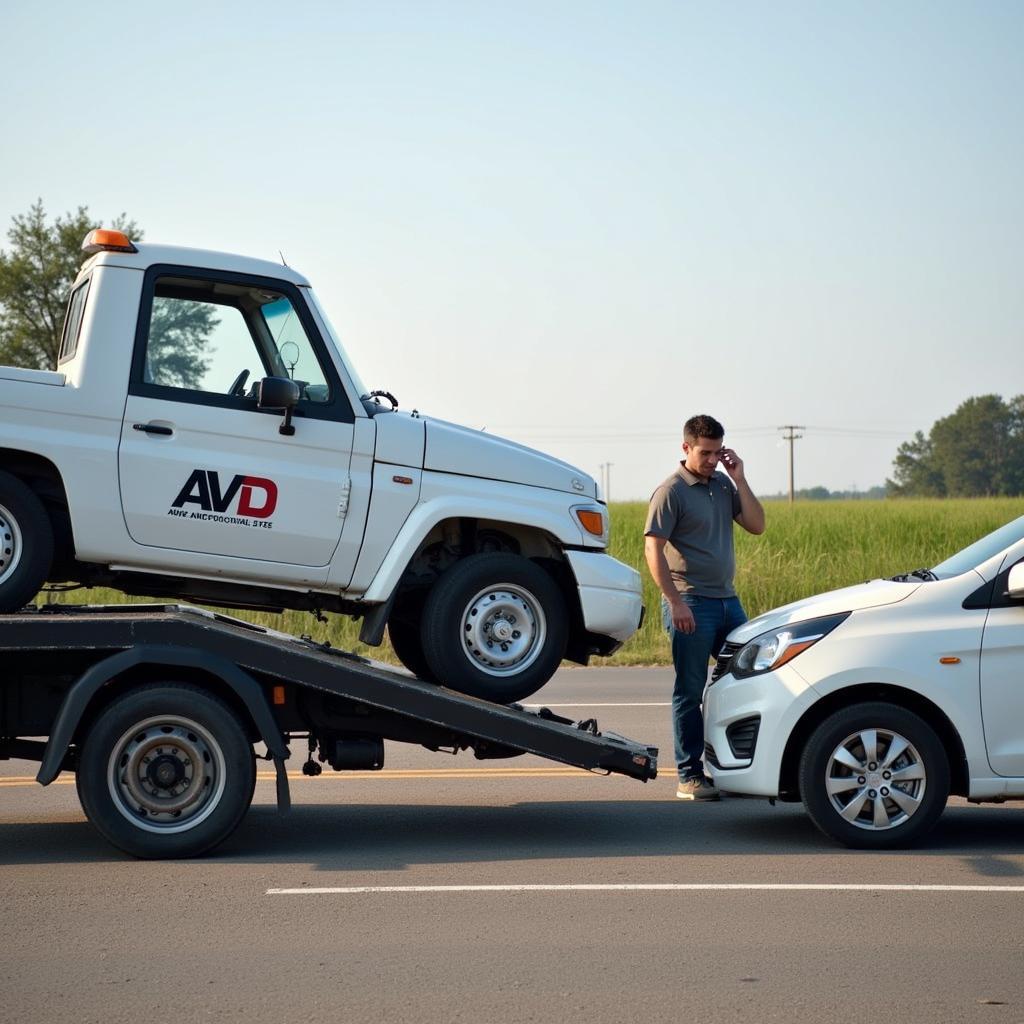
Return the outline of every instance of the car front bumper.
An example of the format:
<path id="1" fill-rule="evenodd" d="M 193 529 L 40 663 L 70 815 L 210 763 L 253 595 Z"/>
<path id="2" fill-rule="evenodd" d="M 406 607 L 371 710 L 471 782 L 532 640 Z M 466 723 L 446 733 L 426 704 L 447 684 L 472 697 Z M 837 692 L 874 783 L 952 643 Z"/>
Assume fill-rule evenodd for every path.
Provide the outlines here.
<path id="1" fill-rule="evenodd" d="M 817 695 L 795 669 L 787 665 L 775 671 L 740 680 L 728 673 L 705 689 L 703 709 L 705 726 L 705 764 L 707 772 L 721 792 L 768 797 L 778 796 L 781 766 L 788 738 L 801 716 L 817 699 Z"/>

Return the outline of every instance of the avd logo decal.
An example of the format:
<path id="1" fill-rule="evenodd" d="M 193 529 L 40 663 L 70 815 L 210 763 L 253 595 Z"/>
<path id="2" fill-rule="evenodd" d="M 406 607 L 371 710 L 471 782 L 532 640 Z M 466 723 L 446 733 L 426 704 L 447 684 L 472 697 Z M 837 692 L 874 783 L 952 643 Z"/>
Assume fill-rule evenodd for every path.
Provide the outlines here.
<path id="1" fill-rule="evenodd" d="M 194 469 L 168 511 L 168 515 L 184 518 L 223 522 L 228 524 L 272 528 L 270 518 L 276 509 L 278 490 L 276 483 L 268 478 L 235 474 L 226 490 L 222 490 L 219 474 L 215 471 Z M 186 510 L 186 505 L 195 505 L 200 510 Z M 237 496 L 237 507 L 229 513 Z"/>

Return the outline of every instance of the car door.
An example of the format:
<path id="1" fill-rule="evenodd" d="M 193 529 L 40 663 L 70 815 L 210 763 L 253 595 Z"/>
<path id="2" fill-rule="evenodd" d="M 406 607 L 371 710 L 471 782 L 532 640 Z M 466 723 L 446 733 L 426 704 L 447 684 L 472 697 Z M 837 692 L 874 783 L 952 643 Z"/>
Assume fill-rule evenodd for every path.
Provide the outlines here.
<path id="1" fill-rule="evenodd" d="M 348 480 L 355 418 L 300 290 L 290 282 L 260 277 L 160 265 L 147 270 L 119 449 L 119 468 L 122 509 L 129 534 L 138 545 L 166 552 L 158 557 L 173 565 L 173 551 L 209 554 L 212 568 L 220 555 L 281 565 L 281 579 L 294 578 L 286 566 L 327 567 L 338 545 L 351 494 Z M 282 432 L 283 412 L 256 408 L 258 382 L 264 377 L 289 377 L 299 384 L 300 400 L 293 413 L 294 433 Z M 277 572 L 270 567 L 257 575 L 273 580 Z M 309 579 L 327 578 L 324 571 L 299 575 Z"/>
<path id="2" fill-rule="evenodd" d="M 982 641 L 981 674 L 981 698 L 986 747 L 991 768 L 1000 776 L 1024 778 L 1024 601 L 1010 597 L 1007 592 L 1009 572 L 1014 565 L 1024 563 L 1024 541 L 1011 548 L 993 585 L 991 605 L 987 618 Z"/>

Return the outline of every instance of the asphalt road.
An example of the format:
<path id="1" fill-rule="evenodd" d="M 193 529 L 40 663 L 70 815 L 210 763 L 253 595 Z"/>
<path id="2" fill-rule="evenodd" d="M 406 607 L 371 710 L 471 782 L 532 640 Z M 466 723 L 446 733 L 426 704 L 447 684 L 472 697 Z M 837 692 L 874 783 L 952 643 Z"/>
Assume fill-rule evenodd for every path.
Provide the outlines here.
<path id="1" fill-rule="evenodd" d="M 67 777 L 45 790 L 31 782 L 35 764 L 0 761 L 0 1022 L 175 1021 L 485 1022 L 764 1021 L 1024 1022 L 1024 890 L 1024 840 L 1024 817 L 1019 806 L 973 807 L 954 800 L 925 844 L 912 852 L 870 853 L 842 850 L 820 835 L 799 807 L 736 799 L 703 805 L 676 801 L 671 766 L 653 783 L 592 776 L 535 759 L 482 762 L 391 745 L 384 773 L 294 779 L 292 814 L 277 815 L 270 773 L 262 773 L 253 807 L 237 834 L 206 859 L 180 862 L 136 862 L 109 848 L 84 819 Z M 597 717 L 602 726 L 671 751 L 665 670 L 563 670 L 538 698 L 569 717 Z M 969 885 L 968 891 L 884 890 L 881 885 Z M 826 886 L 815 890 L 762 888 L 783 883 Z"/>

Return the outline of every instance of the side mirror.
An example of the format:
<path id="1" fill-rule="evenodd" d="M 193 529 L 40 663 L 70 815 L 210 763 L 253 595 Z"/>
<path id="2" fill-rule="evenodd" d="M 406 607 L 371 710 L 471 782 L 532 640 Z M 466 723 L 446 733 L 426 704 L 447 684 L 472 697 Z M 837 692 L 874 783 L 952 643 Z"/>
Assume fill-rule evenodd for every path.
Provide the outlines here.
<path id="1" fill-rule="evenodd" d="M 257 395 L 257 408 L 284 411 L 284 421 L 279 428 L 280 433 L 287 436 L 294 435 L 295 429 L 291 422 L 292 412 L 299 401 L 301 393 L 298 385 L 291 378 L 267 377 L 259 381 Z"/>
<path id="2" fill-rule="evenodd" d="M 1019 562 L 1011 568 L 1008 576 L 1007 595 L 1012 599 L 1019 600 L 1024 599 L 1024 562 Z"/>

